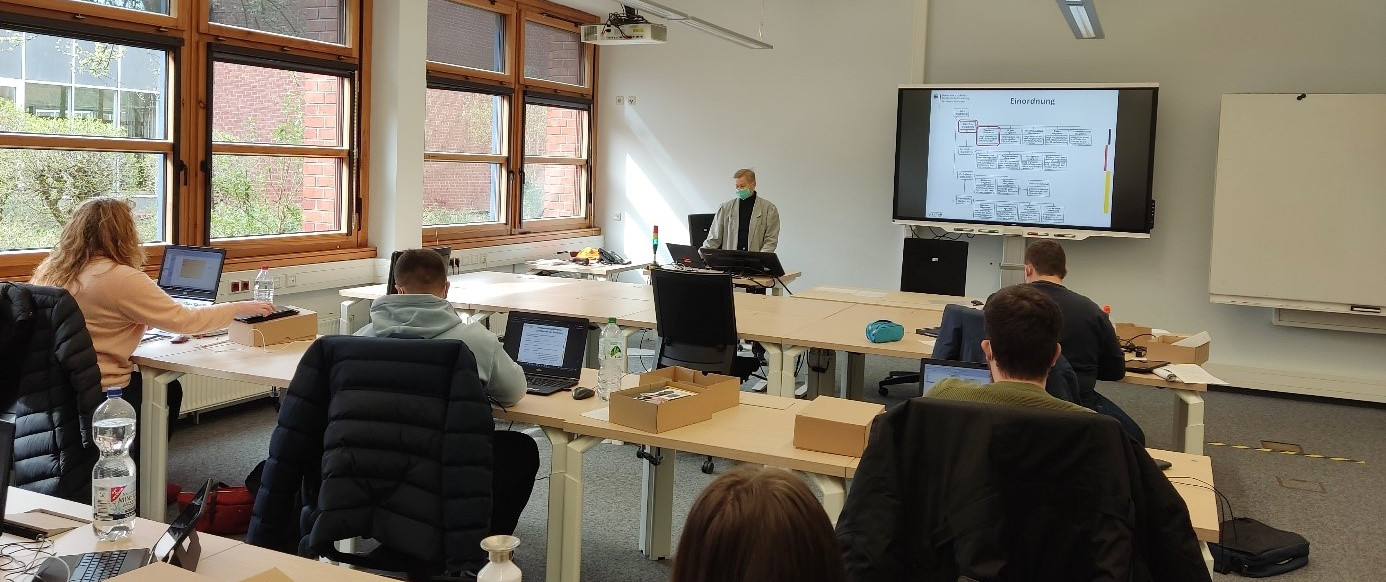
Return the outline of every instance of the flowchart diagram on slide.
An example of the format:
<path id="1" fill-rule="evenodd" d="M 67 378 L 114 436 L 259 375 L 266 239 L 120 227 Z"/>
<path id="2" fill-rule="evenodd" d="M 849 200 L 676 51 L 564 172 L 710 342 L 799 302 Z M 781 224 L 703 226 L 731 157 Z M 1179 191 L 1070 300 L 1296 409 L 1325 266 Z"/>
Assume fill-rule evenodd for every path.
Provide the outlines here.
<path id="1" fill-rule="evenodd" d="M 1060 91 L 1029 90 L 999 91 L 938 90 L 932 94 L 927 204 L 929 218 L 1103 227 L 1111 227 L 1111 181 L 1115 151 L 1118 90 Z"/>

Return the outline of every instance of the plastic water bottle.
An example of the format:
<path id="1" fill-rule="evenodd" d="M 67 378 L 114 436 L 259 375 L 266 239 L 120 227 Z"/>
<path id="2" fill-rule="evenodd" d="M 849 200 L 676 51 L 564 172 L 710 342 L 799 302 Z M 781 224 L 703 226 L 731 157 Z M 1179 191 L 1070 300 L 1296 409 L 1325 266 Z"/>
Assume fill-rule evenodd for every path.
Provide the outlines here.
<path id="1" fill-rule="evenodd" d="M 262 265 L 253 283 L 253 300 L 273 303 L 275 282 L 273 277 L 270 273 L 268 266 Z"/>
<path id="2" fill-rule="evenodd" d="M 519 568 L 511 559 L 513 552 L 519 544 L 519 539 L 513 536 L 497 535 L 488 537 L 482 540 L 481 547 L 488 552 L 488 564 L 477 573 L 477 582 L 522 582 L 522 574 Z"/>
<path id="3" fill-rule="evenodd" d="M 602 328 L 599 343 L 599 369 L 597 393 L 601 400 L 609 400 L 611 393 L 619 389 L 621 379 L 625 372 L 624 337 L 614 317 L 610 317 L 607 324 Z"/>
<path id="4" fill-rule="evenodd" d="M 94 441 L 100 452 L 100 457 L 92 471 L 92 486 L 93 528 L 98 540 L 109 541 L 124 538 L 131 534 L 136 513 L 137 490 L 136 485 L 136 467 L 128 452 L 136 434 L 136 413 L 132 405 L 122 399 L 122 389 L 112 388 L 106 391 L 107 398 L 93 413 L 92 421 Z"/>

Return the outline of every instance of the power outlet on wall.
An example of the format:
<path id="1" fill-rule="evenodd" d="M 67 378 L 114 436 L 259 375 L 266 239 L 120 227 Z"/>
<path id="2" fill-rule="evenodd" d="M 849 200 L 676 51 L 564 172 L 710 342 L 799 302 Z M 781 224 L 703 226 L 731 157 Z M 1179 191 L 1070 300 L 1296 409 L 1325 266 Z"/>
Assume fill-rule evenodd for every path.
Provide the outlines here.
<path id="1" fill-rule="evenodd" d="M 623 220 L 623 213 L 621 212 L 617 212 L 613 214 L 613 220 L 619 222 Z"/>

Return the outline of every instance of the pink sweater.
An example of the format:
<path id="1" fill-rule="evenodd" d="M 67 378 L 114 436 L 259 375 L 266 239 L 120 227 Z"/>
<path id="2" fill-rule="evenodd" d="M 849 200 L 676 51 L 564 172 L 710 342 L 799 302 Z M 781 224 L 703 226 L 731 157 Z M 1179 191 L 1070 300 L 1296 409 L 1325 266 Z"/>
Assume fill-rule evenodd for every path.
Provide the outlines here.
<path id="1" fill-rule="evenodd" d="M 235 304 L 219 304 L 196 308 L 186 307 L 176 302 L 142 271 L 101 258 L 92 261 L 68 288 L 81 309 L 94 345 L 104 387 L 124 387 L 129 383 L 132 367 L 130 359 L 148 326 L 176 333 L 187 334 L 201 333 L 227 327 L 237 313 Z"/>

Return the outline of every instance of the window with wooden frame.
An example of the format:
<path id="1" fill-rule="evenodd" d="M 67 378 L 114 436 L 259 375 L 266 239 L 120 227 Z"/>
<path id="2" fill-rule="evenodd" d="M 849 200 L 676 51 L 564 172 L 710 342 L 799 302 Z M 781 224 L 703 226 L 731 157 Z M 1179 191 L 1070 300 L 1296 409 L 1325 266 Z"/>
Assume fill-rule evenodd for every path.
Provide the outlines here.
<path id="1" fill-rule="evenodd" d="M 226 247 L 230 269 L 267 263 L 291 264 L 373 256 L 364 236 L 360 143 L 366 130 L 360 111 L 368 99 L 360 47 L 367 41 L 370 0 L 8 0 L 0 18 L 0 277 L 26 277 L 53 243 L 72 209 L 94 195 L 130 198 L 153 265 L 161 258 L 159 242 Z"/>
<path id="2" fill-rule="evenodd" d="M 593 221 L 591 206 L 592 99 L 595 85 L 595 47 L 581 43 L 578 23 L 598 20 L 593 16 L 539 0 L 429 0 L 427 127 L 425 131 L 424 236 L 429 241 L 469 244 L 494 244 L 536 237 L 552 238 L 592 234 Z"/>

